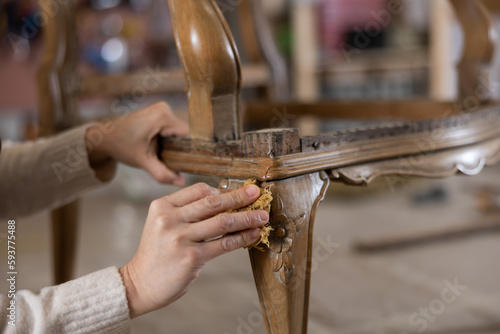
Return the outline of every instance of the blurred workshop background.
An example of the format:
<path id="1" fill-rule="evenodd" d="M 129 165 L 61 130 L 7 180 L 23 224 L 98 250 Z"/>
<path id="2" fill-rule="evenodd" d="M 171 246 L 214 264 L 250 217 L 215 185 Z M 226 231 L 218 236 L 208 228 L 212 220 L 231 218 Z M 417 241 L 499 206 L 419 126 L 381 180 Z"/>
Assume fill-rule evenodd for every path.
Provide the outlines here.
<path id="1" fill-rule="evenodd" d="M 500 268 L 496 257 L 500 251 L 500 167 L 490 167 L 477 177 L 457 176 L 444 180 L 395 177 L 379 179 L 368 187 L 350 187 L 333 182 L 317 214 L 315 229 L 315 247 L 327 252 L 313 268 L 309 329 L 312 334 L 407 334 L 412 333 L 455 334 L 500 333 Z M 383 100 L 432 98 L 443 102 L 457 99 L 457 77 L 455 66 L 461 55 L 463 34 L 450 6 L 445 0 L 264 0 L 263 6 L 277 45 L 287 64 L 291 94 L 298 101 L 317 101 L 322 99 Z M 115 116 L 123 110 L 132 111 L 159 100 L 166 100 L 179 115 L 186 118 L 187 100 L 178 74 L 180 69 L 167 0 L 75 0 L 78 4 L 77 19 L 81 61 L 77 70 L 82 74 L 94 76 L 166 69 L 172 72 L 172 92 L 168 94 L 137 96 L 122 94 L 113 97 L 81 98 L 79 102 L 81 122 Z M 206 334 L 265 333 L 247 252 L 242 250 L 211 262 L 185 298 L 167 308 L 133 320 L 133 333 Z M 120 166 L 117 177 L 109 186 L 86 195 L 81 208 L 77 250 L 76 275 L 80 276 L 111 265 L 121 266 L 128 262 L 136 250 L 149 204 L 152 200 L 175 191 L 174 187 L 159 186 L 142 171 Z M 39 8 L 37 0 L 1 0 L 0 7 L 0 139 L 14 142 L 35 139 L 40 131 L 36 79 L 44 48 L 44 28 L 36 19 Z M 52 284 L 51 236 L 48 211 L 18 219 L 18 289 L 36 290 Z M 283 127 L 297 126 L 305 134 L 366 125 L 355 121 L 327 122 L 308 117 L 298 118 L 284 110 L 269 110 Z M 217 0 L 233 31 L 244 64 L 251 60 L 244 45 L 237 0 Z M 244 101 L 258 100 L 262 87 L 249 87 L 242 92 Z M 458 285 L 456 298 L 449 302 L 442 302 L 442 291 Z M 190 184 L 202 180 L 216 186 L 219 179 L 188 176 Z M 262 77 L 262 69 L 254 65 L 245 73 L 256 78 Z M 397 15 L 382 15 L 394 4 L 401 10 Z M 488 73 L 500 73 L 499 55 Z M 383 28 L 375 35 L 369 28 L 374 21 Z M 1 259 L 6 251 L 1 243 Z M 0 280 L 1 292 L 7 285 Z M 0 261 L 0 272 L 6 264 Z"/>

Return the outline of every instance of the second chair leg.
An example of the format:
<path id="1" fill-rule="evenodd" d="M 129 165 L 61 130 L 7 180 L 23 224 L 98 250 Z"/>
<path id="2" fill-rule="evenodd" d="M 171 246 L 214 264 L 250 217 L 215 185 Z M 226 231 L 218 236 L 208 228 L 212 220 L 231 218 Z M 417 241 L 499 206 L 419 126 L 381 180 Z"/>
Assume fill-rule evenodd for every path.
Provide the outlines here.
<path id="1" fill-rule="evenodd" d="M 76 201 L 53 211 L 51 216 L 52 220 L 53 253 L 54 275 L 55 284 L 61 284 L 72 279 L 75 260 L 77 234 L 79 203 Z"/>

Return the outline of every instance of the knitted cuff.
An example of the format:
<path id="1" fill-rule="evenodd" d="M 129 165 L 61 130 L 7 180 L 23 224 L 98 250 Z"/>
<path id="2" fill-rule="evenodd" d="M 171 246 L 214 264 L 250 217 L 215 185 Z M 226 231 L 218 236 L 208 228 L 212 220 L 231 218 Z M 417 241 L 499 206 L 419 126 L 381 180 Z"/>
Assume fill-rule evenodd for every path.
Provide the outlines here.
<path id="1" fill-rule="evenodd" d="M 57 315 L 60 328 L 64 333 L 95 334 L 99 333 L 114 334 L 121 334 L 130 333 L 130 316 L 125 288 L 123 284 L 122 278 L 116 267 L 110 267 L 53 288 L 47 288 L 47 293 L 53 296 L 53 302 L 61 312 Z M 43 297 L 45 288 L 41 293 Z"/>
<path id="2" fill-rule="evenodd" d="M 58 184 L 59 191 L 69 194 L 77 193 L 84 189 L 101 185 L 103 182 L 96 177 L 96 172 L 90 167 L 86 139 L 86 131 L 96 123 L 89 123 L 61 134 L 59 136 L 49 139 L 51 142 L 44 152 L 45 156 L 43 160 L 50 163 L 45 167 L 50 168 Z M 116 171 L 116 162 L 114 162 L 111 168 Z"/>

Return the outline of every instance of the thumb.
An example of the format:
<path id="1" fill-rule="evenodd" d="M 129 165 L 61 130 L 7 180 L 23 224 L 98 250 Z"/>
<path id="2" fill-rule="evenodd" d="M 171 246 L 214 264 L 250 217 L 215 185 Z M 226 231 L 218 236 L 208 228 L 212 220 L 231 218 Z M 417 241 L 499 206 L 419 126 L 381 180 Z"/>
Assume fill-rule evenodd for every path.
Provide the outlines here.
<path id="1" fill-rule="evenodd" d="M 189 136 L 189 127 L 187 123 L 178 119 L 174 119 L 176 120 L 172 122 L 166 126 L 161 129 L 160 134 L 163 137 L 168 137 L 175 136 L 184 137 Z"/>
<path id="2" fill-rule="evenodd" d="M 186 182 L 184 178 L 181 174 L 175 172 L 167 168 L 167 166 L 156 157 L 151 157 L 145 161 L 145 162 L 141 167 L 149 173 L 154 179 L 160 183 L 164 184 L 168 184 L 175 185 L 181 187 L 185 186 Z"/>

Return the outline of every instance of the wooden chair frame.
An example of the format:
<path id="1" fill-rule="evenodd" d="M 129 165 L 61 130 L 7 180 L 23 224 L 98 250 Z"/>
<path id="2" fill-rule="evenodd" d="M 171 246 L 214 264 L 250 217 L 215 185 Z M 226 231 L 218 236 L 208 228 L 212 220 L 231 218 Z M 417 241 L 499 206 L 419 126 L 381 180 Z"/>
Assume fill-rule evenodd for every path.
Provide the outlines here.
<path id="1" fill-rule="evenodd" d="M 272 187 L 273 197 L 270 222 L 273 228 L 270 237 L 270 247 L 263 252 L 253 249 L 249 252 L 256 284 L 268 334 L 292 334 L 306 333 L 310 283 L 313 224 L 316 208 L 323 198 L 330 179 L 351 184 L 367 184 L 377 177 L 389 175 L 410 175 L 428 177 L 447 177 L 459 172 L 469 175 L 476 175 L 487 165 L 500 161 L 500 107 L 487 104 L 487 98 L 477 100 L 478 110 L 453 109 L 451 104 L 431 102 L 394 102 L 378 103 L 330 102 L 305 104 L 295 103 L 289 105 L 297 112 L 322 116 L 332 119 L 336 116 L 365 119 L 383 119 L 397 116 L 401 121 L 372 127 L 301 137 L 297 129 L 270 129 L 241 133 L 240 107 L 239 98 L 241 74 L 238 56 L 232 37 L 214 0 L 169 0 L 179 53 L 188 85 L 189 109 L 191 132 L 190 138 L 162 139 L 162 158 L 169 168 L 188 173 L 220 176 L 226 179 L 220 185 L 231 188 L 241 185 L 245 179 L 255 178 Z M 459 66 L 462 97 L 475 96 L 481 87 L 477 79 L 481 66 L 491 61 L 494 39 L 488 13 L 481 1 L 451 0 L 466 31 L 466 50 Z M 255 119 L 259 110 L 263 121 L 276 104 L 269 103 L 249 107 L 248 118 Z"/>
<path id="2" fill-rule="evenodd" d="M 188 89 L 191 134 L 189 138 L 163 138 L 161 156 L 169 168 L 181 172 L 220 176 L 226 179 L 222 185 L 231 188 L 241 185 L 245 179 L 255 178 L 272 187 L 273 197 L 271 223 L 274 229 L 270 237 L 270 247 L 263 252 L 251 249 L 250 257 L 268 334 L 306 334 L 310 284 L 313 223 L 317 206 L 323 198 L 330 180 L 361 185 L 383 175 L 413 175 L 429 177 L 444 177 L 460 172 L 471 175 L 500 160 L 500 107 L 488 104 L 487 98 L 478 101 L 479 110 L 473 112 L 452 107 L 450 103 L 422 102 L 390 102 L 380 103 L 326 102 L 315 104 L 289 103 L 296 112 L 331 118 L 339 117 L 381 119 L 397 116 L 401 121 L 373 127 L 301 137 L 297 129 L 267 129 L 242 133 L 240 93 L 242 82 L 242 71 L 236 47 L 228 27 L 214 0 L 168 0 L 172 14 L 176 41 Z M 83 91 L 96 91 L 99 84 L 110 78 L 97 78 L 93 82 L 76 79 L 72 29 L 57 30 L 57 26 L 70 26 L 75 14 L 72 2 L 66 2 L 62 12 L 47 25 L 48 52 L 39 77 L 44 135 L 74 124 L 75 106 L 74 97 Z M 481 2 L 472 0 L 451 0 L 466 29 L 466 51 L 460 65 L 462 97 L 475 96 L 481 84 L 476 80 L 481 64 L 491 62 L 492 46 L 495 40 L 488 14 Z M 74 228 L 70 222 L 75 220 L 75 207 L 70 207 L 54 213 L 55 229 Z M 247 111 L 249 117 L 269 120 L 268 112 L 278 105 L 266 103 L 250 106 Z M 113 93 L 119 93 L 110 80 L 105 86 Z M 283 78 L 282 69 L 274 67 L 273 71 Z M 65 279 L 69 276 L 66 268 L 60 278 Z M 47 5 L 56 0 L 41 0 Z M 265 58 L 276 60 L 272 53 Z M 400 161 L 407 161 L 409 165 L 402 166 Z"/>
<path id="3" fill-rule="evenodd" d="M 40 0 L 40 4 L 45 13 L 54 13 L 49 16 L 44 32 L 45 40 L 44 58 L 38 74 L 38 90 L 40 113 L 41 136 L 49 136 L 80 124 L 77 99 L 81 97 L 113 97 L 132 92 L 138 87 L 143 87 L 144 78 L 151 75 L 146 71 L 116 75 L 95 75 L 80 77 L 78 73 L 79 49 L 77 34 L 77 7 L 74 1 Z M 267 21 L 256 17 L 262 14 L 262 9 L 258 1 L 243 0 L 238 8 L 242 23 L 244 41 L 250 53 L 250 63 L 245 65 L 241 71 L 245 78 L 241 83 L 241 87 L 255 87 L 264 89 L 268 98 L 275 100 L 284 100 L 288 93 L 288 82 L 285 62 L 277 51 L 275 44 L 266 32 L 270 30 Z M 78 201 L 53 211 L 52 216 L 54 272 L 55 283 L 59 284 L 71 280 L 76 248 L 77 234 Z M 150 95 L 165 93 L 182 92 L 186 84 L 182 71 L 163 68 L 156 74 L 158 84 L 151 87 L 148 91 Z"/>

